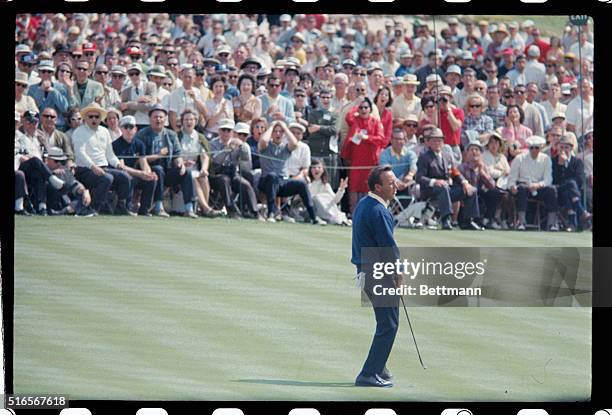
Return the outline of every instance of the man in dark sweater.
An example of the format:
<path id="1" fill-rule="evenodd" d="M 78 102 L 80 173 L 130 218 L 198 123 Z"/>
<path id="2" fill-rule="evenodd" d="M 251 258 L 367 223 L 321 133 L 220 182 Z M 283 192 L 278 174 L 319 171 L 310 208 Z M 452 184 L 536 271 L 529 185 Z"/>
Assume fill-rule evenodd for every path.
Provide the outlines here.
<path id="1" fill-rule="evenodd" d="M 400 256 L 393 236 L 394 226 L 394 219 L 387 207 L 389 201 L 394 198 L 397 190 L 396 178 L 390 165 L 375 167 L 368 176 L 368 186 L 370 190 L 367 197 L 362 198 L 356 207 L 353 217 L 352 240 L 352 257 L 351 262 L 357 267 L 358 279 L 365 278 L 364 290 L 373 306 L 377 324 L 372 344 L 367 358 L 361 371 L 356 379 L 355 386 L 386 387 L 393 386 L 391 373 L 386 369 L 386 363 L 392 348 L 399 324 L 399 298 L 395 296 L 383 299 L 384 303 L 374 293 L 374 284 L 380 284 L 386 287 L 396 287 L 396 281 L 386 277 L 381 280 L 375 280 L 371 277 L 373 261 L 369 258 L 362 257 L 362 248 L 383 248 L 376 251 L 382 255 L 376 255 L 376 260 L 393 261 Z"/>

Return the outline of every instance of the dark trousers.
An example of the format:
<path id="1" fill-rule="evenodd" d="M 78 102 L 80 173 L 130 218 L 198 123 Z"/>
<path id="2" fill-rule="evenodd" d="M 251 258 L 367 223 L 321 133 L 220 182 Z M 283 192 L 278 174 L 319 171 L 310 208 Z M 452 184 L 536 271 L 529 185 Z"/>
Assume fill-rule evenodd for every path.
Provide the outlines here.
<path id="1" fill-rule="evenodd" d="M 112 188 L 117 194 L 118 199 L 126 202 L 130 195 L 130 177 L 126 172 L 106 166 L 102 169 L 106 172 L 100 176 L 96 175 L 90 168 L 81 167 L 77 167 L 75 176 L 77 180 L 81 182 L 86 188 L 90 190 L 92 200 L 91 205 L 92 209 L 99 211 L 107 201 L 108 191 Z"/>
<path id="2" fill-rule="evenodd" d="M 15 199 L 24 198 L 27 194 L 27 190 L 26 177 L 23 171 L 19 170 L 15 170 Z"/>
<path id="3" fill-rule="evenodd" d="M 381 283 L 387 288 L 393 285 L 385 279 L 378 281 L 374 281 L 370 278 L 366 278 L 365 291 L 372 303 L 376 321 L 376 328 L 369 352 L 361 372 L 364 376 L 369 376 L 382 373 L 392 349 L 399 325 L 399 298 L 395 297 L 382 299 L 373 295 L 373 285 Z M 389 305 L 390 302 L 394 306 L 382 306 L 379 304 Z"/>
<path id="4" fill-rule="evenodd" d="M 490 220 L 494 218 L 497 209 L 501 201 L 503 194 L 501 190 L 496 188 L 485 191 L 482 189 L 478 189 L 478 197 L 484 201 L 485 207 L 486 209 L 484 217 Z"/>
<path id="5" fill-rule="evenodd" d="M 178 187 L 181 189 L 183 196 L 183 200 L 185 204 L 193 202 L 195 193 L 195 190 L 192 177 L 188 170 L 184 175 L 180 175 L 180 169 L 176 167 L 168 168 L 164 169 L 161 165 L 156 165 L 151 167 L 153 172 L 158 176 L 158 179 L 154 194 L 154 201 L 162 201 L 163 199 L 164 187 Z"/>
<path id="6" fill-rule="evenodd" d="M 555 187 L 551 186 L 538 189 L 536 196 L 532 196 L 527 186 L 522 184 L 518 186 L 518 192 L 516 196 L 516 208 L 518 212 L 526 212 L 528 200 L 529 197 L 544 202 L 544 206 L 546 213 L 557 212 L 557 191 Z"/>
<path id="7" fill-rule="evenodd" d="M 444 218 L 452 213 L 452 203 L 459 201 L 463 201 L 463 216 L 467 219 L 477 218 L 480 216 L 476 192 L 470 196 L 466 194 L 462 186 L 458 185 L 454 185 L 449 187 L 439 187 L 435 186 L 427 189 L 423 192 L 423 197 L 426 199 L 431 199 L 432 203 L 439 209 L 440 218 Z"/>
<path id="8" fill-rule="evenodd" d="M 152 207 L 154 193 L 157 185 L 157 180 L 147 181 L 135 176 L 130 176 L 130 195 L 129 199 L 131 204 L 132 197 L 135 190 L 141 190 L 140 203 L 140 207 L 138 211 L 138 215 L 146 215 Z"/>
<path id="9" fill-rule="evenodd" d="M 579 186 L 575 180 L 571 179 L 557 186 L 558 203 L 564 210 L 572 210 L 576 213 L 570 217 L 572 223 L 576 228 L 578 225 L 578 218 L 581 218 L 585 212 L 585 208 L 583 204 L 582 197 Z"/>
<path id="10" fill-rule="evenodd" d="M 315 218 L 313 203 L 307 184 L 301 180 L 286 179 L 275 173 L 269 173 L 260 179 L 259 186 L 259 190 L 266 194 L 268 209 L 268 214 L 275 214 L 277 211 L 275 200 L 277 196 L 283 197 L 287 197 L 295 195 L 299 195 L 307 209 L 311 219 Z"/>
<path id="11" fill-rule="evenodd" d="M 35 157 L 33 157 L 28 160 L 20 164 L 19 169 L 24 173 L 27 185 L 30 190 L 31 202 L 36 206 L 40 203 L 46 203 L 47 199 L 47 191 L 46 191 L 48 179 L 52 174 L 51 170 L 39 159 Z"/>
<path id="12" fill-rule="evenodd" d="M 222 197 L 224 206 L 229 210 L 235 210 L 235 206 L 233 194 L 239 194 L 240 203 L 253 213 L 257 213 L 257 201 L 255 192 L 248 179 L 245 178 L 236 174 L 232 177 L 224 174 L 216 174 L 210 178 L 210 185 L 213 190 L 220 193 Z"/>

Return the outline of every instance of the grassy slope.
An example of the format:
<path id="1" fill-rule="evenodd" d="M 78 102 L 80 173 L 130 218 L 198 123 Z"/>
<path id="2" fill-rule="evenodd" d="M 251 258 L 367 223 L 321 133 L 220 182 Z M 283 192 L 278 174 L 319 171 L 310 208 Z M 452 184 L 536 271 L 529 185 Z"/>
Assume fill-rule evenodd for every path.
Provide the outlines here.
<path id="1" fill-rule="evenodd" d="M 369 348 L 373 326 L 372 310 L 358 306 L 358 293 L 351 287 L 350 230 L 345 228 L 210 220 L 131 218 L 17 218 L 15 249 L 15 392 L 66 392 L 73 398 L 123 399 L 322 400 L 583 400 L 590 395 L 590 309 L 497 308 L 475 309 L 412 308 L 410 312 L 428 371 L 421 370 L 404 320 L 389 364 L 398 382 L 391 390 L 367 390 L 350 387 Z M 590 234 L 573 235 L 544 233 L 397 231 L 400 246 L 590 246 Z"/>

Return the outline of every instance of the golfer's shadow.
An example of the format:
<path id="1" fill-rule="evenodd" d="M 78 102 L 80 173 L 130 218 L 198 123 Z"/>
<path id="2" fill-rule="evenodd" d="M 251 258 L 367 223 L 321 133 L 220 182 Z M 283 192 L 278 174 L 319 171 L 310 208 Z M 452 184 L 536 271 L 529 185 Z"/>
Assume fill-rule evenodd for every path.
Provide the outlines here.
<path id="1" fill-rule="evenodd" d="M 240 379 L 232 381 L 234 382 L 256 384 L 269 385 L 286 386 L 309 387 L 330 387 L 343 388 L 354 387 L 354 383 L 350 382 L 318 382 L 298 381 L 290 380 L 268 379 Z"/>

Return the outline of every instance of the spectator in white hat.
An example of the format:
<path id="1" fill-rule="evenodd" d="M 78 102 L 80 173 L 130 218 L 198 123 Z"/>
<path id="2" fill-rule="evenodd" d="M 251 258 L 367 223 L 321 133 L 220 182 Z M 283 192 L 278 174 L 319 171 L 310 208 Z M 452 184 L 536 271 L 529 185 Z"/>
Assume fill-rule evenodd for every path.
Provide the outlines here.
<path id="1" fill-rule="evenodd" d="M 508 188 L 512 195 L 516 195 L 516 208 L 518 215 L 517 230 L 526 230 L 526 214 L 528 198 L 536 199 L 544 202 L 544 208 L 548 215 L 547 221 L 548 231 L 558 231 L 557 216 L 557 191 L 553 185 L 552 168 L 552 162 L 549 156 L 540 151 L 545 144 L 545 139 L 538 136 L 532 136 L 526 140 L 529 151 L 520 154 L 513 160 L 508 181 Z"/>
<path id="2" fill-rule="evenodd" d="M 58 115 L 57 126 L 62 130 L 66 129 L 66 122 L 63 115 L 68 111 L 68 108 L 74 103 L 69 91 L 64 84 L 53 80 L 55 69 L 52 61 L 41 61 L 39 68 L 40 82 L 29 87 L 28 91 L 28 95 L 33 98 L 39 110 L 42 111 L 46 108 L 50 107 L 55 110 Z"/>
<path id="3" fill-rule="evenodd" d="M 120 108 L 125 115 L 134 115 L 139 130 L 149 125 L 149 119 L 148 112 L 157 102 L 157 93 L 155 84 L 147 80 L 143 73 L 141 65 L 136 63 L 129 66 L 127 70 L 127 74 L 129 79 L 129 85 L 121 92 L 121 98 L 122 104 Z"/>
<path id="4" fill-rule="evenodd" d="M 297 146 L 291 153 L 290 157 L 286 160 L 287 170 L 291 179 L 302 180 L 306 181 L 308 176 L 308 172 L 311 162 L 311 154 L 310 147 L 302 141 L 306 132 L 306 127 L 300 123 L 294 122 L 289 125 L 289 129 L 298 141 Z"/>
<path id="5" fill-rule="evenodd" d="M 34 99 L 26 94 L 29 84 L 27 74 L 18 71 L 15 75 L 15 110 L 21 115 L 27 111 L 37 112 L 38 114 L 39 110 Z"/>
<path id="6" fill-rule="evenodd" d="M 348 76 L 344 73 L 338 73 L 334 75 L 333 83 L 334 91 L 334 95 L 331 101 L 330 106 L 330 111 L 334 113 L 337 117 L 338 116 L 343 107 L 348 103 L 347 95 L 349 82 Z"/>
<path id="7" fill-rule="evenodd" d="M 533 44 L 527 48 L 527 62 L 525 66 L 525 78 L 526 84 L 533 82 L 540 86 L 544 84 L 546 79 L 546 67 L 543 63 L 539 62 L 540 54 L 540 50 L 537 45 Z"/>
<path id="8" fill-rule="evenodd" d="M 421 111 L 421 107 L 420 98 L 416 96 L 417 89 L 420 84 L 416 75 L 411 74 L 407 74 L 402 77 L 403 91 L 401 96 L 395 98 L 392 107 L 393 118 L 400 119 L 406 119 L 409 114 L 419 115 Z"/>

